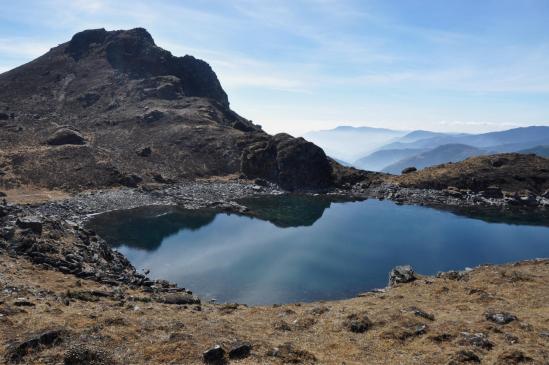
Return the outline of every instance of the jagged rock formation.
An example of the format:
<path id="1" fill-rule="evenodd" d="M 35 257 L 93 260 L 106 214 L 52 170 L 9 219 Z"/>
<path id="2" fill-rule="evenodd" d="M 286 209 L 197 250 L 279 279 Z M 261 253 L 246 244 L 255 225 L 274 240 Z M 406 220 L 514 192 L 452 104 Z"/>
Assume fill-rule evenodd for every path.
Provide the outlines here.
<path id="1" fill-rule="evenodd" d="M 153 38 L 145 29 L 137 28 L 124 31 L 88 30 L 78 33 L 68 42 L 51 49 L 48 53 L 27 64 L 0 75 L 0 112 L 2 116 L 0 123 L 0 186 L 8 189 L 22 184 L 71 190 L 163 181 L 178 181 L 189 178 L 226 175 L 243 172 L 251 177 L 262 177 L 291 190 L 325 188 L 333 185 L 332 164 L 320 148 L 303 140 L 284 135 L 271 137 L 250 121 L 243 118 L 229 108 L 229 101 L 215 74 L 207 63 L 191 56 L 177 57 L 155 45 Z"/>

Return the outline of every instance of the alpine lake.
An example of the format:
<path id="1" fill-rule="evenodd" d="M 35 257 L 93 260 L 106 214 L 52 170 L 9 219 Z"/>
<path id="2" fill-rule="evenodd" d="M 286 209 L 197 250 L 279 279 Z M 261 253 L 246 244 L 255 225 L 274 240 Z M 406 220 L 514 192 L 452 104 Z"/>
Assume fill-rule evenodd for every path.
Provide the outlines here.
<path id="1" fill-rule="evenodd" d="M 439 271 L 459 270 L 487 263 L 496 264 L 549 256 L 549 217 L 548 213 L 530 212 L 502 213 L 496 210 L 448 211 L 413 205 L 398 205 L 390 201 L 371 200 L 351 201 L 324 196 L 284 195 L 249 198 L 238 201 L 250 209 L 246 215 L 221 212 L 212 209 L 188 210 L 171 206 L 155 206 L 105 213 L 94 217 L 87 223 L 111 245 L 127 257 L 138 270 L 150 270 L 149 277 L 166 279 L 191 290 L 203 299 L 256 305 L 341 299 L 387 285 L 389 271 L 396 265 L 409 264 L 420 274 L 435 274 Z"/>

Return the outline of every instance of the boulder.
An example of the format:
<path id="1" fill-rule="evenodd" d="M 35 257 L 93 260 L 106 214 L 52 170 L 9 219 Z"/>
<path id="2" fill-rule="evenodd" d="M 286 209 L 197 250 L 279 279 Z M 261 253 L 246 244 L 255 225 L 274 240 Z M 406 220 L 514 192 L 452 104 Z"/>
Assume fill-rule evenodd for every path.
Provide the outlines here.
<path id="1" fill-rule="evenodd" d="M 488 311 L 488 312 L 484 314 L 486 319 L 497 324 L 504 325 L 516 320 L 518 320 L 516 316 L 507 312 L 500 312 Z"/>
<path id="2" fill-rule="evenodd" d="M 231 346 L 231 348 L 229 351 L 229 358 L 232 359 L 240 359 L 248 357 L 251 351 L 252 347 L 250 343 L 246 342 L 237 342 Z"/>
<path id="3" fill-rule="evenodd" d="M 165 114 L 162 112 L 158 110 L 153 110 L 153 111 L 146 113 L 143 117 L 144 122 L 148 123 L 152 123 L 157 121 L 163 118 Z"/>
<path id="4" fill-rule="evenodd" d="M 219 345 L 215 345 L 215 346 L 203 352 L 203 359 L 205 363 L 210 364 L 222 363 L 224 359 L 225 355 L 225 350 Z"/>
<path id="5" fill-rule="evenodd" d="M 415 167 L 408 167 L 404 169 L 401 172 L 401 174 L 406 174 L 411 173 L 417 171 L 417 168 Z"/>
<path id="6" fill-rule="evenodd" d="M 0 113 L 0 120 L 5 120 L 9 119 L 10 115 L 9 117 L 9 114 L 1 112 Z"/>
<path id="7" fill-rule="evenodd" d="M 17 226 L 23 229 L 29 229 L 33 231 L 33 232 L 37 234 L 42 234 L 43 222 L 41 218 L 36 216 L 27 216 L 29 217 L 18 218 L 16 222 Z"/>
<path id="8" fill-rule="evenodd" d="M 396 284 L 405 283 L 411 282 L 417 279 L 414 272 L 413 268 L 409 265 L 400 265 L 402 266 L 397 266 L 390 271 L 389 276 L 389 286 L 392 286 Z"/>
<path id="9" fill-rule="evenodd" d="M 142 148 L 137 151 L 137 154 L 142 157 L 148 157 L 152 154 L 152 150 L 151 147 L 147 147 L 149 146 Z"/>
<path id="10" fill-rule="evenodd" d="M 61 128 L 48 138 L 47 144 L 56 146 L 59 145 L 82 145 L 86 143 L 84 137 L 78 132 L 68 128 Z"/>
<path id="11" fill-rule="evenodd" d="M 492 185 L 488 187 L 483 191 L 482 195 L 487 198 L 495 198 L 499 199 L 503 198 L 503 194 L 502 189 L 496 186 Z"/>
<path id="12" fill-rule="evenodd" d="M 273 137 L 266 137 L 250 145 L 244 149 L 241 158 L 241 172 L 249 178 L 261 178 L 276 183 L 282 188 L 290 191 L 320 189 L 328 188 L 332 183 L 332 170 L 329 160 L 321 148 L 301 138 L 295 138 L 286 134 L 278 134 Z"/>
<path id="13" fill-rule="evenodd" d="M 121 185 L 134 188 L 138 186 L 138 185 L 143 179 L 139 176 L 135 174 L 131 174 L 129 175 L 123 176 L 119 181 Z"/>
<path id="14" fill-rule="evenodd" d="M 185 293 L 178 293 L 174 294 L 169 294 L 164 296 L 161 301 L 166 304 L 186 305 L 187 304 L 200 304 L 200 299 L 196 297 L 191 294 Z"/>
<path id="15" fill-rule="evenodd" d="M 494 347 L 494 343 L 490 341 L 484 333 L 475 333 L 461 332 L 461 338 L 458 343 L 463 346 L 473 346 L 485 349 L 490 350 Z"/>

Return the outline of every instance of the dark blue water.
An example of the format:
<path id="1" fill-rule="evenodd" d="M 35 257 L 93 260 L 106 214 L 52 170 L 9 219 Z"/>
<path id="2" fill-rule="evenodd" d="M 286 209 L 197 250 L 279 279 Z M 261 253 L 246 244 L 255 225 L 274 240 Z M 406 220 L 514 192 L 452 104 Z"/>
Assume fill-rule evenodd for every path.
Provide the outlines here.
<path id="1" fill-rule="evenodd" d="M 419 273 L 432 274 L 441 271 L 471 267 L 484 263 L 499 263 L 549 256 L 549 228 L 539 225 L 529 225 L 529 217 L 500 219 L 495 214 L 486 214 L 487 219 L 476 219 L 419 206 L 398 206 L 391 202 L 374 200 L 334 203 L 322 198 L 298 197 L 285 197 L 248 200 L 245 204 L 251 207 L 254 218 L 206 210 L 192 211 L 170 208 L 150 208 L 111 213 L 97 217 L 90 225 L 126 256 L 138 269 L 150 269 L 152 278 L 165 278 L 192 290 L 205 299 L 214 298 L 221 302 L 237 302 L 251 304 L 266 304 L 346 298 L 371 289 L 386 286 L 389 269 L 400 264 L 411 264 Z M 539 224 L 539 217 L 532 215 L 531 222 Z"/>

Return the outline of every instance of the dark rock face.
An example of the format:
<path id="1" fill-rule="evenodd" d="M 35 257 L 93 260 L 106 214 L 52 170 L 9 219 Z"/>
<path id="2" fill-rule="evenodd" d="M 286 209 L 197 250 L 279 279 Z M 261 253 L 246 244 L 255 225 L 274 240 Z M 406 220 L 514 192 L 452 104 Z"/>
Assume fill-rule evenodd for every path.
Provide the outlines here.
<path id="1" fill-rule="evenodd" d="M 409 265 L 404 265 L 402 266 L 398 266 L 392 269 L 389 275 L 389 286 L 392 286 L 396 284 L 412 282 L 417 279 L 416 278 L 413 268 Z"/>
<path id="2" fill-rule="evenodd" d="M 286 134 L 277 134 L 273 138 L 254 143 L 244 150 L 241 160 L 241 170 L 246 176 L 254 178 L 262 178 L 277 183 L 283 188 L 289 190 L 312 189 L 320 189 L 329 187 L 332 183 L 332 168 L 323 150 L 317 146 L 301 138 L 294 138 Z"/>
<path id="3" fill-rule="evenodd" d="M 79 133 L 71 129 L 67 128 L 63 128 L 56 131 L 47 141 L 48 144 L 56 146 L 61 145 L 81 145 L 85 144 L 85 140 L 83 136 Z"/>

